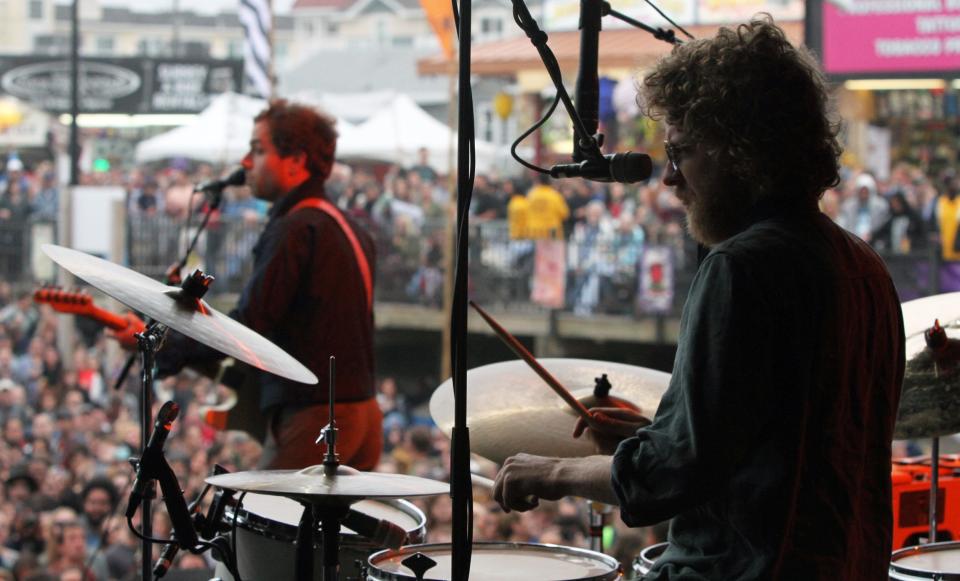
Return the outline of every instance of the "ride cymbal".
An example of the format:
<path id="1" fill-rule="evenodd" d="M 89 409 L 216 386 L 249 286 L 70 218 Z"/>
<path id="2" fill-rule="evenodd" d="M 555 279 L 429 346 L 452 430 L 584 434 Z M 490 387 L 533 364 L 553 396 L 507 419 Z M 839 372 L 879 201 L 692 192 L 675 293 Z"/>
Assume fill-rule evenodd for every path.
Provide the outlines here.
<path id="1" fill-rule="evenodd" d="M 567 404 L 523 361 L 508 361 L 483 366 L 467 371 L 468 389 L 467 421 L 470 432 L 471 451 L 500 464 L 507 458 L 521 452 L 545 456 L 580 457 L 597 453 L 593 444 L 587 436 L 575 440 L 572 436 L 577 417 Z M 639 407 L 645 416 L 652 418 L 670 381 L 670 374 L 642 367 L 588 359 L 547 358 L 538 360 L 574 397 L 582 401 L 588 408 L 594 405 L 593 393 L 596 379 L 606 374 L 611 385 L 610 395 Z M 442 431 L 450 437 L 454 421 L 454 402 L 452 380 L 448 380 L 438 387 L 431 398 L 429 407 L 431 415 Z"/>

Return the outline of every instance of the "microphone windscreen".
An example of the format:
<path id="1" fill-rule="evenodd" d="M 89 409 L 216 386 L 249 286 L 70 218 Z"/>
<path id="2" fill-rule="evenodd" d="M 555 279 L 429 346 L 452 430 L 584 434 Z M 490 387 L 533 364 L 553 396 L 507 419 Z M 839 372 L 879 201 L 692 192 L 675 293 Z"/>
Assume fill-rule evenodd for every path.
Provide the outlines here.
<path id="1" fill-rule="evenodd" d="M 653 168 L 651 158 L 645 154 L 630 152 L 614 154 L 610 161 L 610 172 L 615 182 L 626 183 L 633 183 L 649 179 L 652 174 Z"/>

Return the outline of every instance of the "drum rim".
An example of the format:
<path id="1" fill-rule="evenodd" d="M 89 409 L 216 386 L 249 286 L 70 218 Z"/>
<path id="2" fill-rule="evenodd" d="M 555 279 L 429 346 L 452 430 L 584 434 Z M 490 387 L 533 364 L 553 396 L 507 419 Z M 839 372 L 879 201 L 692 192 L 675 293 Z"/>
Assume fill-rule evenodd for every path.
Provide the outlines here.
<path id="1" fill-rule="evenodd" d="M 582 577 L 572 581 L 611 581 L 619 578 L 622 572 L 620 563 L 614 558 L 603 553 L 575 547 L 545 543 L 514 542 L 506 541 L 475 541 L 473 545 L 487 548 L 510 549 L 520 551 L 547 548 L 559 553 L 568 554 L 584 557 L 601 557 L 600 561 L 613 567 L 609 573 L 588 577 Z M 409 575 L 383 571 L 376 567 L 374 560 L 382 557 L 389 553 L 400 554 L 408 553 L 412 554 L 426 549 L 446 547 L 452 549 L 452 543 L 427 543 L 403 546 L 399 549 L 385 549 L 372 554 L 367 559 L 368 575 L 375 572 L 378 581 L 407 581 L 416 578 Z"/>
<path id="2" fill-rule="evenodd" d="M 653 544 L 646 547 L 642 550 L 637 557 L 642 563 L 652 566 L 669 546 L 669 541 L 664 541 L 662 542 Z M 662 549 L 661 551 L 657 556 L 657 558 L 651 559 L 647 555 L 655 549 Z"/>
<path id="3" fill-rule="evenodd" d="M 284 542 L 290 542 L 296 539 L 297 526 L 270 519 L 256 513 L 252 513 L 241 507 L 241 513 L 236 517 L 237 529 L 277 541 Z M 414 528 L 406 531 L 409 539 L 422 541 L 426 530 L 427 519 L 425 513 L 415 504 L 405 499 L 368 499 L 372 502 L 384 503 L 399 509 L 405 514 L 413 518 L 419 524 Z M 376 548 L 383 548 L 357 533 L 340 532 L 340 537 L 349 539 L 353 545 L 366 545 Z M 223 516 L 225 523 L 232 525 L 233 517 L 228 515 L 225 509 Z M 276 531 L 280 527 L 293 532 L 289 535 L 283 535 Z M 320 537 L 316 536 L 316 545 L 320 545 Z M 233 506 L 227 510 L 235 511 L 237 507 Z"/>
<path id="4" fill-rule="evenodd" d="M 910 569 L 896 563 L 899 560 L 916 554 L 925 553 L 938 552 L 950 549 L 960 549 L 960 541 L 948 541 L 942 542 L 912 546 L 896 550 L 892 553 L 890 567 L 892 573 L 910 574 L 914 579 L 933 579 L 939 581 L 955 581 L 960 580 L 960 573 L 944 572 L 925 570 Z"/>

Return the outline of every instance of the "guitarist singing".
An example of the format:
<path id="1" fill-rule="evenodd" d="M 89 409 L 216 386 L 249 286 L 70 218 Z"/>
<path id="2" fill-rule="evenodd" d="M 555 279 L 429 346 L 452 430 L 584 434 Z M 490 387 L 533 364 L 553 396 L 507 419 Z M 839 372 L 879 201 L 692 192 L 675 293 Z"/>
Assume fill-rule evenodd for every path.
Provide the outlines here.
<path id="1" fill-rule="evenodd" d="M 313 109 L 276 99 L 256 117 L 248 154 L 241 161 L 254 196 L 273 203 L 267 223 L 253 251 L 254 269 L 231 316 L 274 342 L 314 372 L 321 380 L 318 386 L 306 386 L 250 368 L 238 394 L 241 399 L 259 397 L 259 408 L 264 417 L 265 439 L 259 469 L 294 469 L 322 463 L 324 446 L 314 444 L 327 420 L 329 356 L 336 356 L 336 418 L 339 429 L 337 448 L 342 463 L 361 470 L 374 470 L 382 448 L 382 415 L 375 398 L 373 342 L 373 278 L 375 254 L 372 237 L 327 200 L 323 188 L 334 162 L 337 135 L 333 119 Z M 171 331 L 157 358 L 159 376 L 172 375 L 186 366 L 205 367 L 225 356 L 182 335 Z"/>

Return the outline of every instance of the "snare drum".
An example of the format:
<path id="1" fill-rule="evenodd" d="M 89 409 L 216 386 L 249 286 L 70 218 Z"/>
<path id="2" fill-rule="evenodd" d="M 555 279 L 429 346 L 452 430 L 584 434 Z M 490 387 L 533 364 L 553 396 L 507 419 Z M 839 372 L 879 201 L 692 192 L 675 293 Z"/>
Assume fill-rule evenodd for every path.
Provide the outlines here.
<path id="1" fill-rule="evenodd" d="M 470 572 L 471 581 L 527 581 L 534 579 L 545 581 L 603 581 L 619 579 L 621 575 L 618 560 L 603 554 L 583 549 L 545 544 L 498 542 L 479 542 L 473 544 Z M 403 560 L 419 552 L 437 562 L 436 566 L 427 571 L 424 580 L 451 580 L 452 547 L 450 543 L 429 544 L 406 546 L 398 550 L 381 551 L 370 556 L 368 570 L 368 581 L 404 581 L 417 579 L 412 572 L 402 564 Z"/>
<path id="2" fill-rule="evenodd" d="M 933 580 L 939 581 L 960 580 L 960 542 L 942 542 L 905 548 L 893 552 L 891 560 L 889 579 L 899 581 L 910 581 Z"/>
<path id="3" fill-rule="evenodd" d="M 242 507 L 237 512 L 230 506 L 225 512 L 224 521 L 227 526 L 232 526 L 235 512 L 237 517 L 236 549 L 239 572 L 244 580 L 263 580 L 294 581 L 296 554 L 295 542 L 299 522 L 304 509 L 300 503 L 284 497 L 249 493 L 243 499 Z M 352 509 L 401 527 L 407 532 L 409 543 L 419 543 L 424 541 L 426 519 L 424 513 L 411 503 L 404 500 L 364 500 L 351 505 Z M 371 554 L 384 548 L 344 527 L 341 532 L 339 561 L 342 579 L 359 577 L 358 560 L 363 565 Z M 315 533 L 314 576 L 317 581 L 322 578 L 323 568 L 322 563 L 321 534 L 318 529 Z M 217 563 L 216 575 L 227 581 L 234 580 L 222 563 Z"/>
<path id="4" fill-rule="evenodd" d="M 670 543 L 664 542 L 649 546 L 642 550 L 640 554 L 634 561 L 632 569 L 637 577 L 641 577 L 651 571 L 655 562 L 664 552 Z"/>

